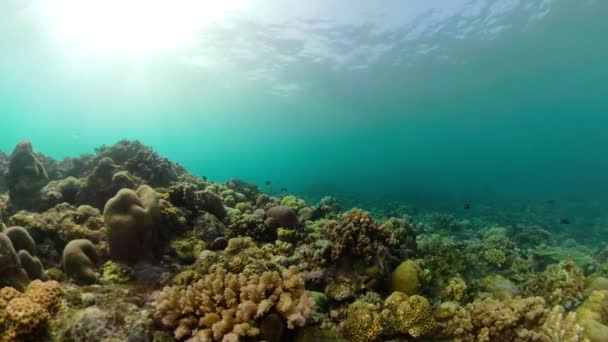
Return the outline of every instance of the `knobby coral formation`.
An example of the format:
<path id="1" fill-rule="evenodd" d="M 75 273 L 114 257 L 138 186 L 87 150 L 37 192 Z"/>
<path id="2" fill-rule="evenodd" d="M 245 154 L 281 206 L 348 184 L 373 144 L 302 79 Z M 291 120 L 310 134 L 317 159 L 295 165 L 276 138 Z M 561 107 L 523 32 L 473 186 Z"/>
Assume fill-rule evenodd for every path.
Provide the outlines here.
<path id="1" fill-rule="evenodd" d="M 132 263 L 152 257 L 154 248 L 157 242 L 158 232 L 159 210 L 158 199 L 153 189 L 145 185 L 140 187 L 135 191 L 128 189 L 122 189 L 111 199 L 107 203 L 104 209 L 104 219 L 109 249 L 109 255 L 114 259 L 128 263 Z"/>
<path id="2" fill-rule="evenodd" d="M 63 253 L 62 262 L 66 275 L 77 281 L 85 283 L 92 283 L 96 282 L 99 276 L 95 270 L 97 262 L 99 264 L 99 257 L 95 247 L 91 241 L 84 239 L 78 239 L 69 242 L 64 248 Z"/>
<path id="3" fill-rule="evenodd" d="M 39 193 L 40 189 L 48 183 L 48 176 L 44 167 L 34 154 L 31 142 L 24 140 L 17 144 L 9 159 L 9 167 L 6 176 L 6 180 L 8 187 L 11 206 L 13 210 L 28 209 L 36 209 L 39 205 L 40 194 Z"/>

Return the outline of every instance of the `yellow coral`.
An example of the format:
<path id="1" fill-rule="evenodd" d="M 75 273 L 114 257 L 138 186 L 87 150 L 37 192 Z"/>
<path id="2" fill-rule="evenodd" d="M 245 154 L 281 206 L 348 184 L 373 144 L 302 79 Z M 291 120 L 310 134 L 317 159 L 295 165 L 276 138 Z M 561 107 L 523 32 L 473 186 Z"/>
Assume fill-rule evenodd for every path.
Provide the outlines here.
<path id="1" fill-rule="evenodd" d="M 374 305 L 358 301 L 356 301 L 350 305 L 349 304 L 347 317 L 342 327 L 343 334 L 349 341 L 356 342 L 370 342 L 378 340 L 382 333 L 382 319 L 380 314 Z"/>
<path id="2" fill-rule="evenodd" d="M 393 292 L 384 302 L 384 308 L 382 311 L 382 316 L 383 322 L 388 334 L 400 333 L 404 334 L 408 334 L 414 337 L 419 337 L 428 333 L 434 329 L 435 325 L 435 320 L 429 303 L 427 299 L 418 295 L 409 296 L 400 292 Z"/>
<path id="3" fill-rule="evenodd" d="M 577 310 L 578 323 L 584 328 L 586 337 L 593 342 L 606 341 L 608 338 L 608 313 L 605 308 L 608 307 L 608 290 L 594 290 Z"/>
<path id="4" fill-rule="evenodd" d="M 447 286 L 445 286 L 441 293 L 441 297 L 458 302 L 461 301 L 465 294 L 468 287 L 466 283 L 463 279 L 459 277 L 455 277 L 450 279 Z"/>
<path id="5" fill-rule="evenodd" d="M 506 256 L 504 252 L 498 249 L 494 248 L 491 248 L 484 251 L 483 255 L 486 260 L 492 264 L 496 265 L 497 267 L 501 267 L 506 261 Z"/>
<path id="6" fill-rule="evenodd" d="M 55 308 L 60 301 L 62 293 L 57 282 L 53 281 L 43 282 L 39 280 L 35 280 L 30 285 L 24 294 L 11 287 L 7 287 L 0 289 L 0 341 L 5 342 L 19 341 L 28 338 L 27 335 L 35 331 L 42 326 L 50 318 L 49 311 Z"/>
<path id="7" fill-rule="evenodd" d="M 16 336 L 27 334 L 33 331 L 49 318 L 48 312 L 39 304 L 33 302 L 30 298 L 24 297 L 19 297 L 11 300 L 6 307 L 6 312 L 9 323 L 9 333 L 13 332 Z"/>
<path id="8" fill-rule="evenodd" d="M 48 281 L 44 282 L 39 280 L 33 280 L 29 285 L 26 291 L 26 296 L 34 302 L 42 306 L 45 310 L 49 311 L 53 311 L 58 305 L 61 299 L 62 295 L 59 283 L 56 281 Z"/>

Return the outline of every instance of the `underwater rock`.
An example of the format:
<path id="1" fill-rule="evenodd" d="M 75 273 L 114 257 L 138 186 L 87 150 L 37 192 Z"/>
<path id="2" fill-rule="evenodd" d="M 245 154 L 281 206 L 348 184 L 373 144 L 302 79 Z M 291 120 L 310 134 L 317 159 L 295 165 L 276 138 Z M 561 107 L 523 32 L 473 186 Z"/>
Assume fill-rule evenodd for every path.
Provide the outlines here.
<path id="1" fill-rule="evenodd" d="M 122 140 L 110 146 L 102 146 L 96 149 L 96 158 L 99 160 L 106 158 L 110 158 L 130 174 L 143 180 L 143 182 L 154 187 L 165 187 L 178 180 L 180 176 L 187 174 L 187 171 L 181 166 L 159 155 L 149 147 L 138 141 Z"/>
<path id="2" fill-rule="evenodd" d="M 94 283 L 98 280 L 99 275 L 95 270 L 96 266 L 99 262 L 99 257 L 95 247 L 91 241 L 84 239 L 77 239 L 69 242 L 64 248 L 62 256 L 62 263 L 66 275 L 75 281 L 86 284 L 90 284 Z"/>
<path id="3" fill-rule="evenodd" d="M 420 285 L 420 280 L 418 275 L 423 272 L 418 264 L 412 260 L 404 261 L 392 272 L 390 282 L 390 291 L 392 292 L 397 291 L 409 295 L 413 295 L 419 293 Z"/>
<path id="4" fill-rule="evenodd" d="M 24 289 L 29 281 L 29 277 L 21 265 L 20 259 L 9 238 L 4 234 L 0 232 L 0 288 L 3 286 L 10 286 L 19 289 Z"/>
<path id="5" fill-rule="evenodd" d="M 18 226 L 13 226 L 6 229 L 5 233 L 10 239 L 16 251 L 25 250 L 34 256 L 36 253 L 36 246 L 35 242 L 31 236 L 25 228 Z"/>
<path id="6" fill-rule="evenodd" d="M 266 217 L 267 215 L 266 224 L 267 226 L 276 229 L 280 227 L 285 228 L 290 228 L 292 229 L 298 227 L 298 218 L 296 214 L 293 209 L 287 206 L 282 205 L 269 208 L 266 212 Z"/>
<path id="7" fill-rule="evenodd" d="M 145 259 L 149 259 L 153 257 L 158 235 L 158 225 L 160 214 L 157 195 L 149 186 L 143 185 L 138 188 L 137 192 L 129 189 L 122 189 L 116 195 L 108 201 L 104 209 L 104 221 L 105 225 L 110 257 L 121 262 L 132 263 Z"/>
<path id="8" fill-rule="evenodd" d="M 24 140 L 17 144 L 10 157 L 10 163 L 6 177 L 6 181 L 9 191 L 10 203 L 11 209 L 15 211 L 23 209 L 37 209 L 40 205 L 40 191 L 48 182 L 48 176 L 44 167 L 38 160 L 34 154 L 31 142 Z"/>
<path id="9" fill-rule="evenodd" d="M 207 212 L 212 214 L 220 220 L 223 220 L 226 216 L 226 210 L 223 205 L 220 197 L 213 193 L 208 191 L 204 191 L 197 193 L 200 204 L 200 209 Z"/>
<path id="10" fill-rule="evenodd" d="M 41 262 L 37 257 L 33 256 L 26 250 L 19 250 L 18 254 L 22 268 L 26 271 L 27 274 L 30 279 L 35 279 L 46 280 L 47 278 L 46 274 Z"/>
<path id="11" fill-rule="evenodd" d="M 210 243 L 214 241 L 219 238 L 226 238 L 231 236 L 231 232 L 216 216 L 209 213 L 203 213 L 195 218 L 193 224 L 193 233 L 197 238 L 201 239 L 206 242 Z"/>
<path id="12" fill-rule="evenodd" d="M 81 180 L 74 177 L 69 177 L 62 180 L 49 182 L 47 185 L 40 190 L 41 201 L 44 203 L 44 208 L 50 208 L 60 203 L 65 202 L 71 204 L 76 204 L 77 196 L 81 189 L 82 185 Z"/>
<path id="13" fill-rule="evenodd" d="M 130 189 L 135 189 L 144 182 L 140 179 L 134 177 L 125 171 L 121 171 L 119 166 L 117 166 L 111 158 L 107 157 L 100 159 L 93 170 L 82 182 L 81 188 L 76 197 L 76 203 L 89 205 L 99 209 L 103 209 L 106 202 L 120 190 L 125 188 Z"/>
<path id="14" fill-rule="evenodd" d="M 36 254 L 36 244 L 26 229 L 16 226 L 7 229 L 5 234 L 11 242 L 11 244 L 19 259 L 19 266 L 25 271 L 28 279 L 37 279 L 46 280 L 46 274 L 42 265 Z M 14 270 L 13 275 L 15 271 L 17 275 L 21 272 Z M 19 277 L 21 281 L 23 278 Z"/>

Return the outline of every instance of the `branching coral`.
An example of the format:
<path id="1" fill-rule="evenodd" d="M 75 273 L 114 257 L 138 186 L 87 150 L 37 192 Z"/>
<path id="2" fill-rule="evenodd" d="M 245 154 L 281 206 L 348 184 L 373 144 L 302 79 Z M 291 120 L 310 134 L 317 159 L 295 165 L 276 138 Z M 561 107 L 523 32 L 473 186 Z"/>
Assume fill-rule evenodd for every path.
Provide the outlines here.
<path id="1" fill-rule="evenodd" d="M 572 259 L 567 259 L 560 263 L 549 265 L 544 272 L 537 274 L 531 274 L 523 285 L 525 292 L 530 295 L 539 295 L 545 298 L 550 305 L 561 305 L 568 309 L 578 306 L 582 302 L 585 279 L 582 271 L 575 263 Z"/>
<path id="2" fill-rule="evenodd" d="M 527 298 L 519 298 L 502 301 L 491 298 L 487 298 L 483 300 L 478 299 L 464 307 L 452 302 L 443 303 L 436 309 L 435 314 L 441 334 L 456 341 L 501 341 L 528 340 L 521 337 L 529 335 L 531 330 L 539 327 L 544 321 L 547 311 L 544 299 L 540 297 L 531 297 Z"/>
<path id="3" fill-rule="evenodd" d="M 328 222 L 321 230 L 321 235 L 326 239 L 332 242 L 333 246 L 330 259 L 335 260 L 347 255 L 352 255 L 365 258 L 367 262 L 382 254 L 388 252 L 390 248 L 394 247 L 397 243 L 391 231 L 387 229 L 384 225 L 374 222 L 371 216 L 368 212 L 357 209 L 353 209 L 343 214 L 338 221 L 333 220 Z"/>
<path id="4" fill-rule="evenodd" d="M 153 304 L 155 309 L 154 316 L 164 326 L 173 329 L 175 338 L 180 339 L 191 337 L 202 340 L 231 341 L 245 336 L 254 337 L 260 335 L 259 320 L 274 310 L 285 320 L 288 328 L 293 329 L 304 325 L 312 312 L 314 301 L 310 293 L 305 290 L 303 278 L 295 266 L 281 272 L 265 272 L 260 275 L 252 275 L 248 277 L 242 274 L 227 273 L 224 268 L 216 268 L 215 272 L 204 276 L 199 280 L 187 286 L 179 286 L 165 287 Z"/>

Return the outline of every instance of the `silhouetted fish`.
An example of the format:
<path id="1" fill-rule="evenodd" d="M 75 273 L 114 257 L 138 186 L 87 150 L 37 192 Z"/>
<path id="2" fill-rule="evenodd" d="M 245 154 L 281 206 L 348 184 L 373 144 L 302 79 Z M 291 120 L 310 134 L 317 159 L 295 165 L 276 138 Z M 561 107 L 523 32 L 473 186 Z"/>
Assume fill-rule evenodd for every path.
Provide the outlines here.
<path id="1" fill-rule="evenodd" d="M 562 218 L 561 220 L 560 218 L 560 223 L 563 224 L 570 224 L 570 220 L 566 218 Z"/>
<path id="2" fill-rule="evenodd" d="M 266 187 L 267 186 L 271 185 L 271 181 L 267 180 L 265 182 Z"/>
<path id="3" fill-rule="evenodd" d="M 281 188 L 280 191 L 283 192 L 288 192 L 288 189 L 286 188 Z"/>
<path id="4" fill-rule="evenodd" d="M 547 200 L 547 204 L 553 205 L 554 203 L 555 205 L 555 200 Z"/>
<path id="5" fill-rule="evenodd" d="M 470 210 L 471 208 L 471 204 L 469 203 L 465 203 L 464 206 L 464 210 Z"/>

